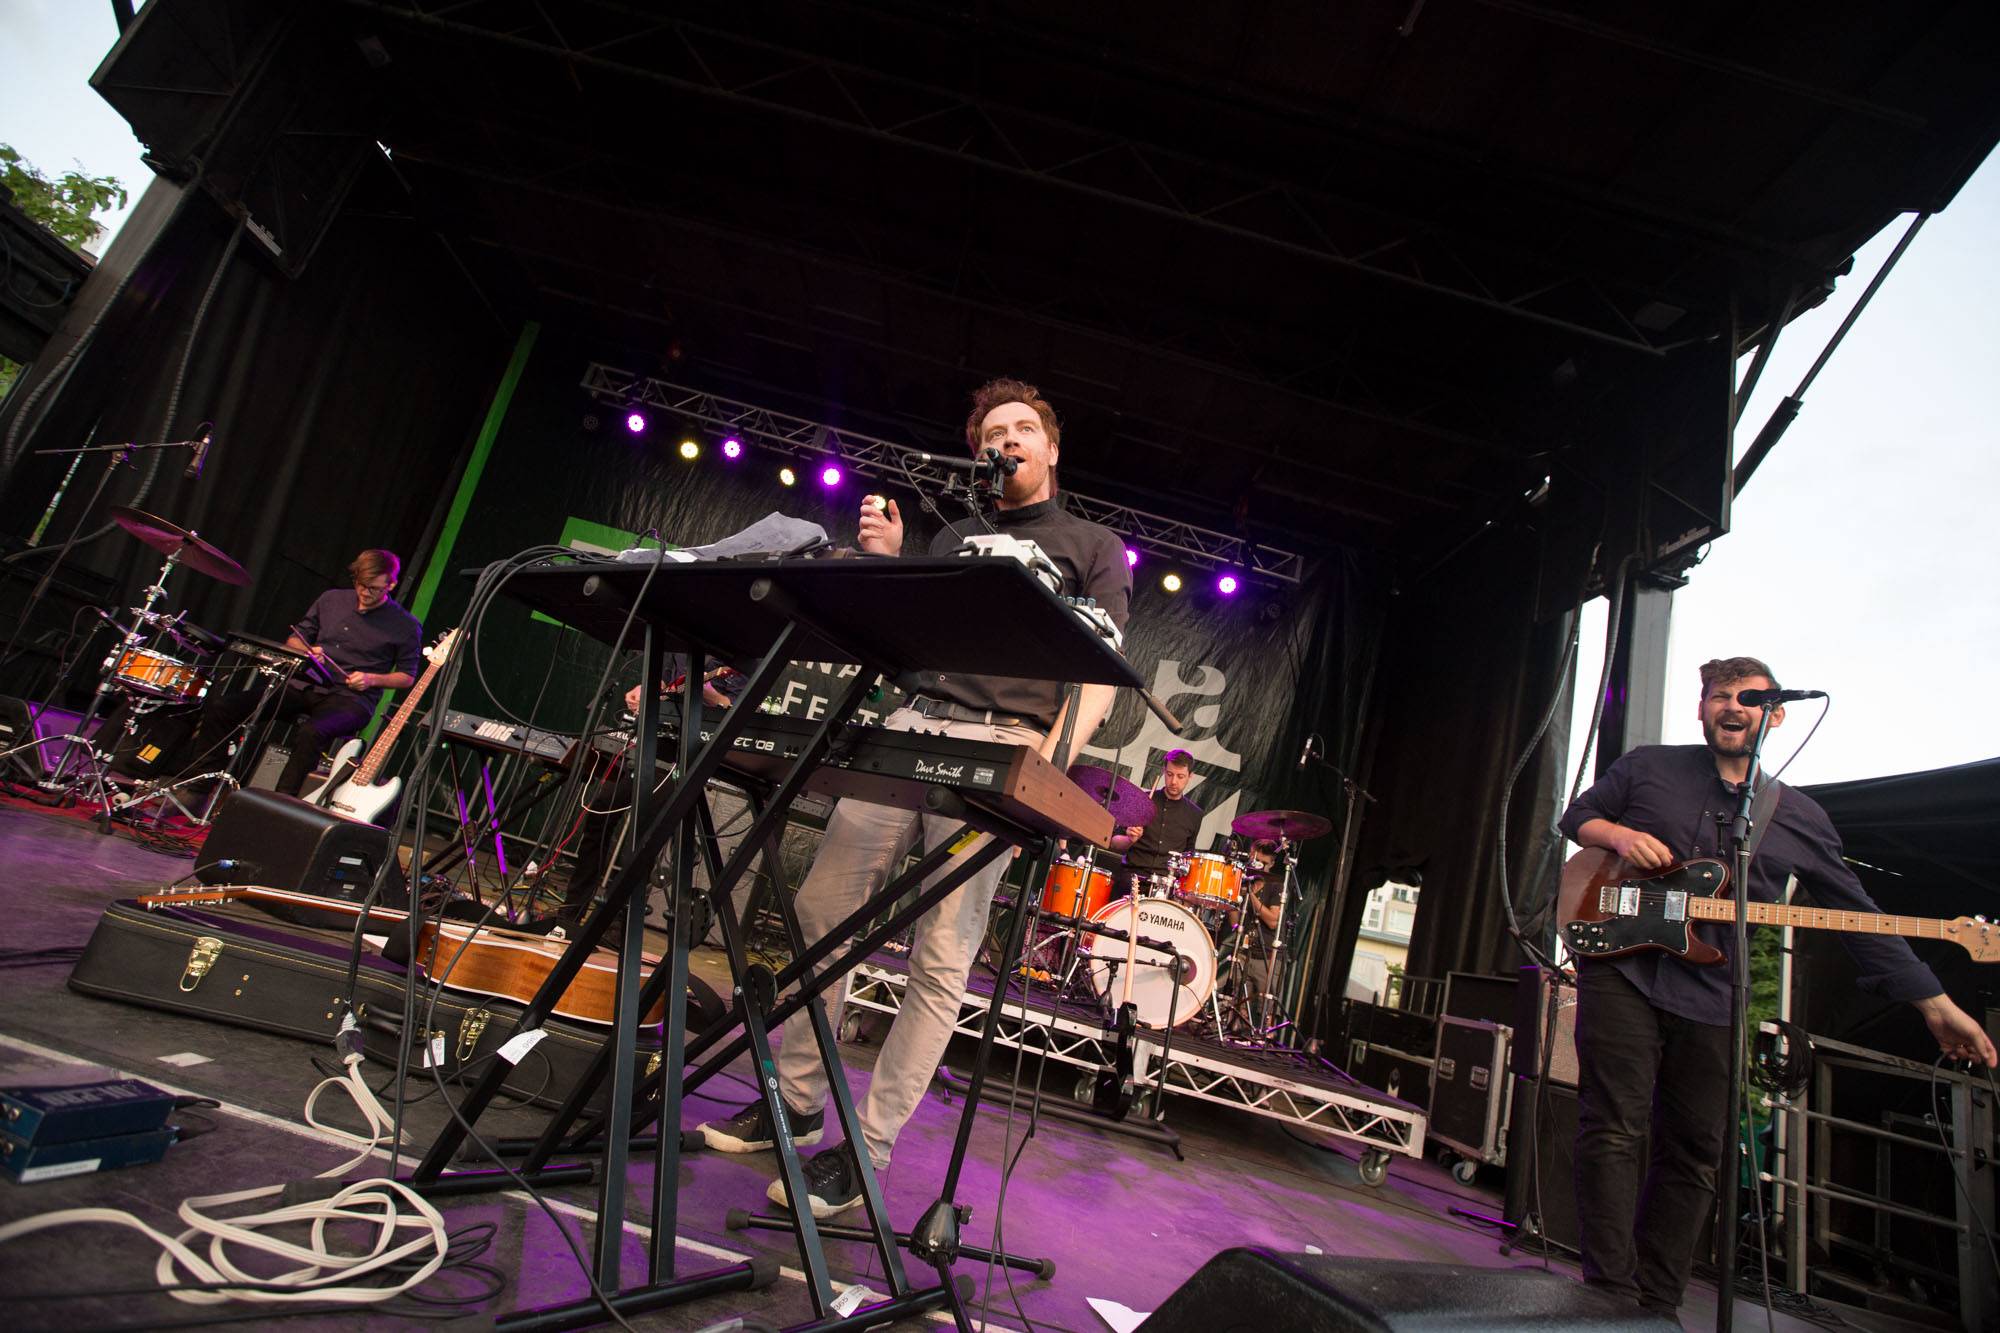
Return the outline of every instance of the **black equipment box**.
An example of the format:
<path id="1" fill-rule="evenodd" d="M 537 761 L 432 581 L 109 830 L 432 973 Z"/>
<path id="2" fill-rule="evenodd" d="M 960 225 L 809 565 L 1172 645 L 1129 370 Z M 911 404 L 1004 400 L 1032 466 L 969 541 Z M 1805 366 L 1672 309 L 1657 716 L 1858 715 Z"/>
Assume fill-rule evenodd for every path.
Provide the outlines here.
<path id="1" fill-rule="evenodd" d="M 1470 972 L 1454 971 L 1447 973 L 1440 1013 L 1444 1016 L 1485 1021 L 1497 1024 L 1513 1024 L 1519 980 L 1513 975 L 1493 975 Z"/>
<path id="2" fill-rule="evenodd" d="M 1491 1164 L 1506 1163 L 1507 1133 L 1514 1081 L 1507 1062 L 1512 1030 L 1503 1024 L 1445 1016 L 1440 1022 L 1429 1108 L 1428 1137 L 1443 1143 L 1468 1159 Z"/>
<path id="3" fill-rule="evenodd" d="M 331 1044 L 341 1022 L 352 933 L 283 925 L 239 902 L 220 906 L 144 908 L 130 899 L 108 906 L 68 983 L 80 993 Z M 422 1070 L 426 1053 L 441 1049 L 446 1077 L 492 1052 L 507 1038 L 524 1006 L 511 1001 L 446 991 L 440 993 L 425 1041 L 412 1054 L 411 1069 Z M 553 1018 L 544 1025 L 547 1035 L 508 1075 L 505 1091 L 544 1106 L 560 1106 L 611 1028 Z M 405 983 L 403 969 L 364 947 L 355 994 L 366 1056 L 394 1064 L 400 1042 Z M 724 1011 L 720 999 L 703 982 L 690 978 L 688 1027 L 697 1031 Z M 636 1053 L 642 1073 L 657 1050 L 656 1045 Z M 416 999 L 419 1022 L 428 1007 L 429 988 Z"/>
<path id="4" fill-rule="evenodd" d="M 1411 1053 L 1430 1053 L 1435 1046 L 1437 1023 L 1436 1016 L 1357 1000 L 1349 1002 L 1347 1039 L 1352 1043 L 1365 1043 Z"/>
<path id="5" fill-rule="evenodd" d="M 0 1131 L 0 1173 L 20 1183 L 33 1183 L 159 1161 L 178 1136 L 178 1127 L 166 1125 L 153 1129 L 89 1139 L 37 1144 Z"/>
<path id="6" fill-rule="evenodd" d="M 1361 1041 L 1352 1041 L 1346 1071 L 1365 1085 L 1420 1107 L 1429 1104 L 1433 1061 L 1431 1057 Z"/>
<path id="7" fill-rule="evenodd" d="M 0 1088 L 0 1131 L 25 1144 L 50 1144 L 111 1137 L 154 1130 L 162 1126 L 173 1109 L 174 1095 L 136 1079 L 104 1079 L 85 1083 Z"/>

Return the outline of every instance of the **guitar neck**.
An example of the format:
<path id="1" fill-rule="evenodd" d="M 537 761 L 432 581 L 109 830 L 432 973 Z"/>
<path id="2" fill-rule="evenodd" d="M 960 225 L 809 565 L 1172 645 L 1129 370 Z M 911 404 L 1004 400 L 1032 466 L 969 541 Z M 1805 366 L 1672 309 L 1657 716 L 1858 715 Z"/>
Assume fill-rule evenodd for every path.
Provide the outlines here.
<path id="1" fill-rule="evenodd" d="M 1753 901 L 1747 906 L 1747 920 L 1750 924 L 1794 927 L 1869 934 L 1955 940 L 1957 922 L 1952 920 L 1821 908 Z M 1689 898 L 1687 905 L 1689 917 L 1705 921 L 1734 922 L 1736 904 L 1729 898 Z"/>
<path id="2" fill-rule="evenodd" d="M 372 785 L 406 723 L 442 665 L 440 661 L 431 663 L 413 687 L 369 750 L 352 780 L 361 786 Z"/>

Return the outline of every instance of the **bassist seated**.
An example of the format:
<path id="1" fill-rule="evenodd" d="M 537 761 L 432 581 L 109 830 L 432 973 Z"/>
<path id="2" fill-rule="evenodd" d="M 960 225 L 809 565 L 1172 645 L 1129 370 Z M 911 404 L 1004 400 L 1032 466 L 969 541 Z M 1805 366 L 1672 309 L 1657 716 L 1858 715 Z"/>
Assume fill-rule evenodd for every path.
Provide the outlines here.
<path id="1" fill-rule="evenodd" d="M 286 644 L 310 657 L 332 684 L 322 684 L 295 677 L 268 715 L 276 722 L 294 722 L 290 736 L 291 755 L 275 787 L 282 794 L 298 795 L 323 753 L 368 725 L 385 690 L 408 688 L 417 679 L 423 631 L 418 621 L 390 596 L 400 573 L 400 559 L 388 550 L 372 549 L 361 552 L 349 566 L 353 586 L 324 592 L 292 628 Z M 247 722 L 265 695 L 260 689 L 211 692 L 189 749 L 188 773 L 216 768 L 223 748 Z"/>

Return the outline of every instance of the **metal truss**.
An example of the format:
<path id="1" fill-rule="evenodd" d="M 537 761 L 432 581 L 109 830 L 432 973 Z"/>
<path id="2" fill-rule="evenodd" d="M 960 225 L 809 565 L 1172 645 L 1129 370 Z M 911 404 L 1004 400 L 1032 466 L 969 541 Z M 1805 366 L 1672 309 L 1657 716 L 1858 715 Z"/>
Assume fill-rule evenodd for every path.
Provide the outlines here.
<path id="1" fill-rule="evenodd" d="M 1164 1083 L 1169 1094 L 1192 1097 L 1351 1140 L 1363 1147 L 1378 1166 L 1387 1154 L 1421 1157 L 1428 1119 L 1422 1110 L 1359 1088 L 1322 1087 L 1280 1074 L 1282 1056 L 1262 1052 L 1235 1057 L 1192 1049 L 1176 1041 L 1168 1050 Z M 1018 1002 L 1003 1006 L 994 1039 L 998 1044 L 1041 1051 L 1046 1043 L 1048 1057 L 1093 1073 L 1112 1057 L 1100 1026 L 1030 1005 L 1025 1017 Z M 848 1004 L 892 1016 L 900 1010 L 906 976 L 900 971 L 864 963 L 851 974 Z M 1138 1086 L 1151 1086 L 1163 1043 L 1142 1031 L 1133 1042 L 1134 1078 Z M 962 998 L 953 1033 L 978 1039 L 991 997 L 968 991 Z"/>
<path id="2" fill-rule="evenodd" d="M 931 452 L 594 362 L 587 365 L 581 386 L 594 400 L 615 408 L 639 403 L 727 433 L 772 452 L 790 456 L 835 456 L 843 468 L 863 476 L 899 480 L 914 486 L 943 487 L 952 475 L 928 460 Z M 1304 555 L 1067 490 L 1064 495 L 1073 513 L 1119 532 L 1130 544 L 1212 570 L 1228 569 L 1273 582 L 1297 584 L 1303 580 Z"/>
<path id="3" fill-rule="evenodd" d="M 951 88 L 836 60 L 816 52 L 603 0 L 588 6 L 589 22 L 556 23 L 542 7 L 474 6 L 435 0 L 344 0 L 350 6 L 559 58 L 570 76 L 599 69 L 924 153 L 978 164 L 983 168 L 1263 245 L 1337 267 L 1634 351 L 1660 356 L 1673 342 L 1628 317 L 1654 298 L 1636 288 L 1615 297 L 1598 278 L 1558 259 L 1449 234 L 1439 221 L 1395 215 L 1377 204 Z M 649 52 L 648 64 L 626 53 Z"/>

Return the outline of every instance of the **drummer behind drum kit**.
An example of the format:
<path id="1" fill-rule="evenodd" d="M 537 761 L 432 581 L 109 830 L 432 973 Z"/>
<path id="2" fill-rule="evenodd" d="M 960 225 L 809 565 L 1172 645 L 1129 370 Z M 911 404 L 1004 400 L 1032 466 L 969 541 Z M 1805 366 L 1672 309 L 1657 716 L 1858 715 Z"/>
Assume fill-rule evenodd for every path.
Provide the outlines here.
<path id="1" fill-rule="evenodd" d="M 170 804 L 195 822 L 206 822 L 208 805 L 198 814 L 180 801 L 174 790 L 191 782 L 218 778 L 224 785 L 237 785 L 237 777 L 224 769 L 127 793 L 113 788 L 108 779 L 171 769 L 174 733 L 188 730 L 211 688 L 227 673 L 246 670 L 288 679 L 306 659 L 281 643 L 266 645 L 288 662 L 281 669 L 259 654 L 241 668 L 220 665 L 222 655 L 245 656 L 242 633 L 227 640 L 188 621 L 185 611 L 169 614 L 165 607 L 168 580 L 179 566 L 238 587 L 251 581 L 240 564 L 190 530 L 135 509 L 112 505 L 108 517 L 125 532 L 166 557 L 141 606 L 131 608 L 129 624 L 101 611 L 96 612 L 118 635 L 101 665 L 95 696 L 74 735 L 54 739 L 65 742 L 43 789 L 101 804 L 104 821 L 158 799 L 152 823 L 160 824 Z M 120 718 L 114 735 L 89 738 L 93 728 L 109 712 Z"/>
<path id="2" fill-rule="evenodd" d="M 1264 811 L 1238 817 L 1231 832 L 1247 840 L 1270 840 L 1279 850 L 1271 873 L 1280 875 L 1279 918 L 1261 991 L 1244 964 L 1246 942 L 1257 925 L 1247 902 L 1261 888 L 1258 871 L 1246 854 L 1201 851 L 1173 857 L 1171 874 L 1135 877 L 1132 896 L 1113 899 L 1113 872 L 1095 863 L 1095 850 L 1058 857 L 1043 887 L 1022 968 L 1030 982 L 1047 981 L 1063 993 L 1082 994 L 1112 1015 L 1129 1001 L 1140 1025 L 1151 1028 L 1209 1029 L 1222 1039 L 1245 1044 L 1275 1044 L 1288 1024 L 1274 1021 L 1283 966 L 1285 914 L 1293 901 L 1298 844 L 1332 831 L 1329 820 L 1299 811 Z M 1119 827 L 1144 826 L 1157 813 L 1151 798 L 1131 783 L 1102 768 L 1078 763 L 1067 775 L 1109 811 Z"/>

